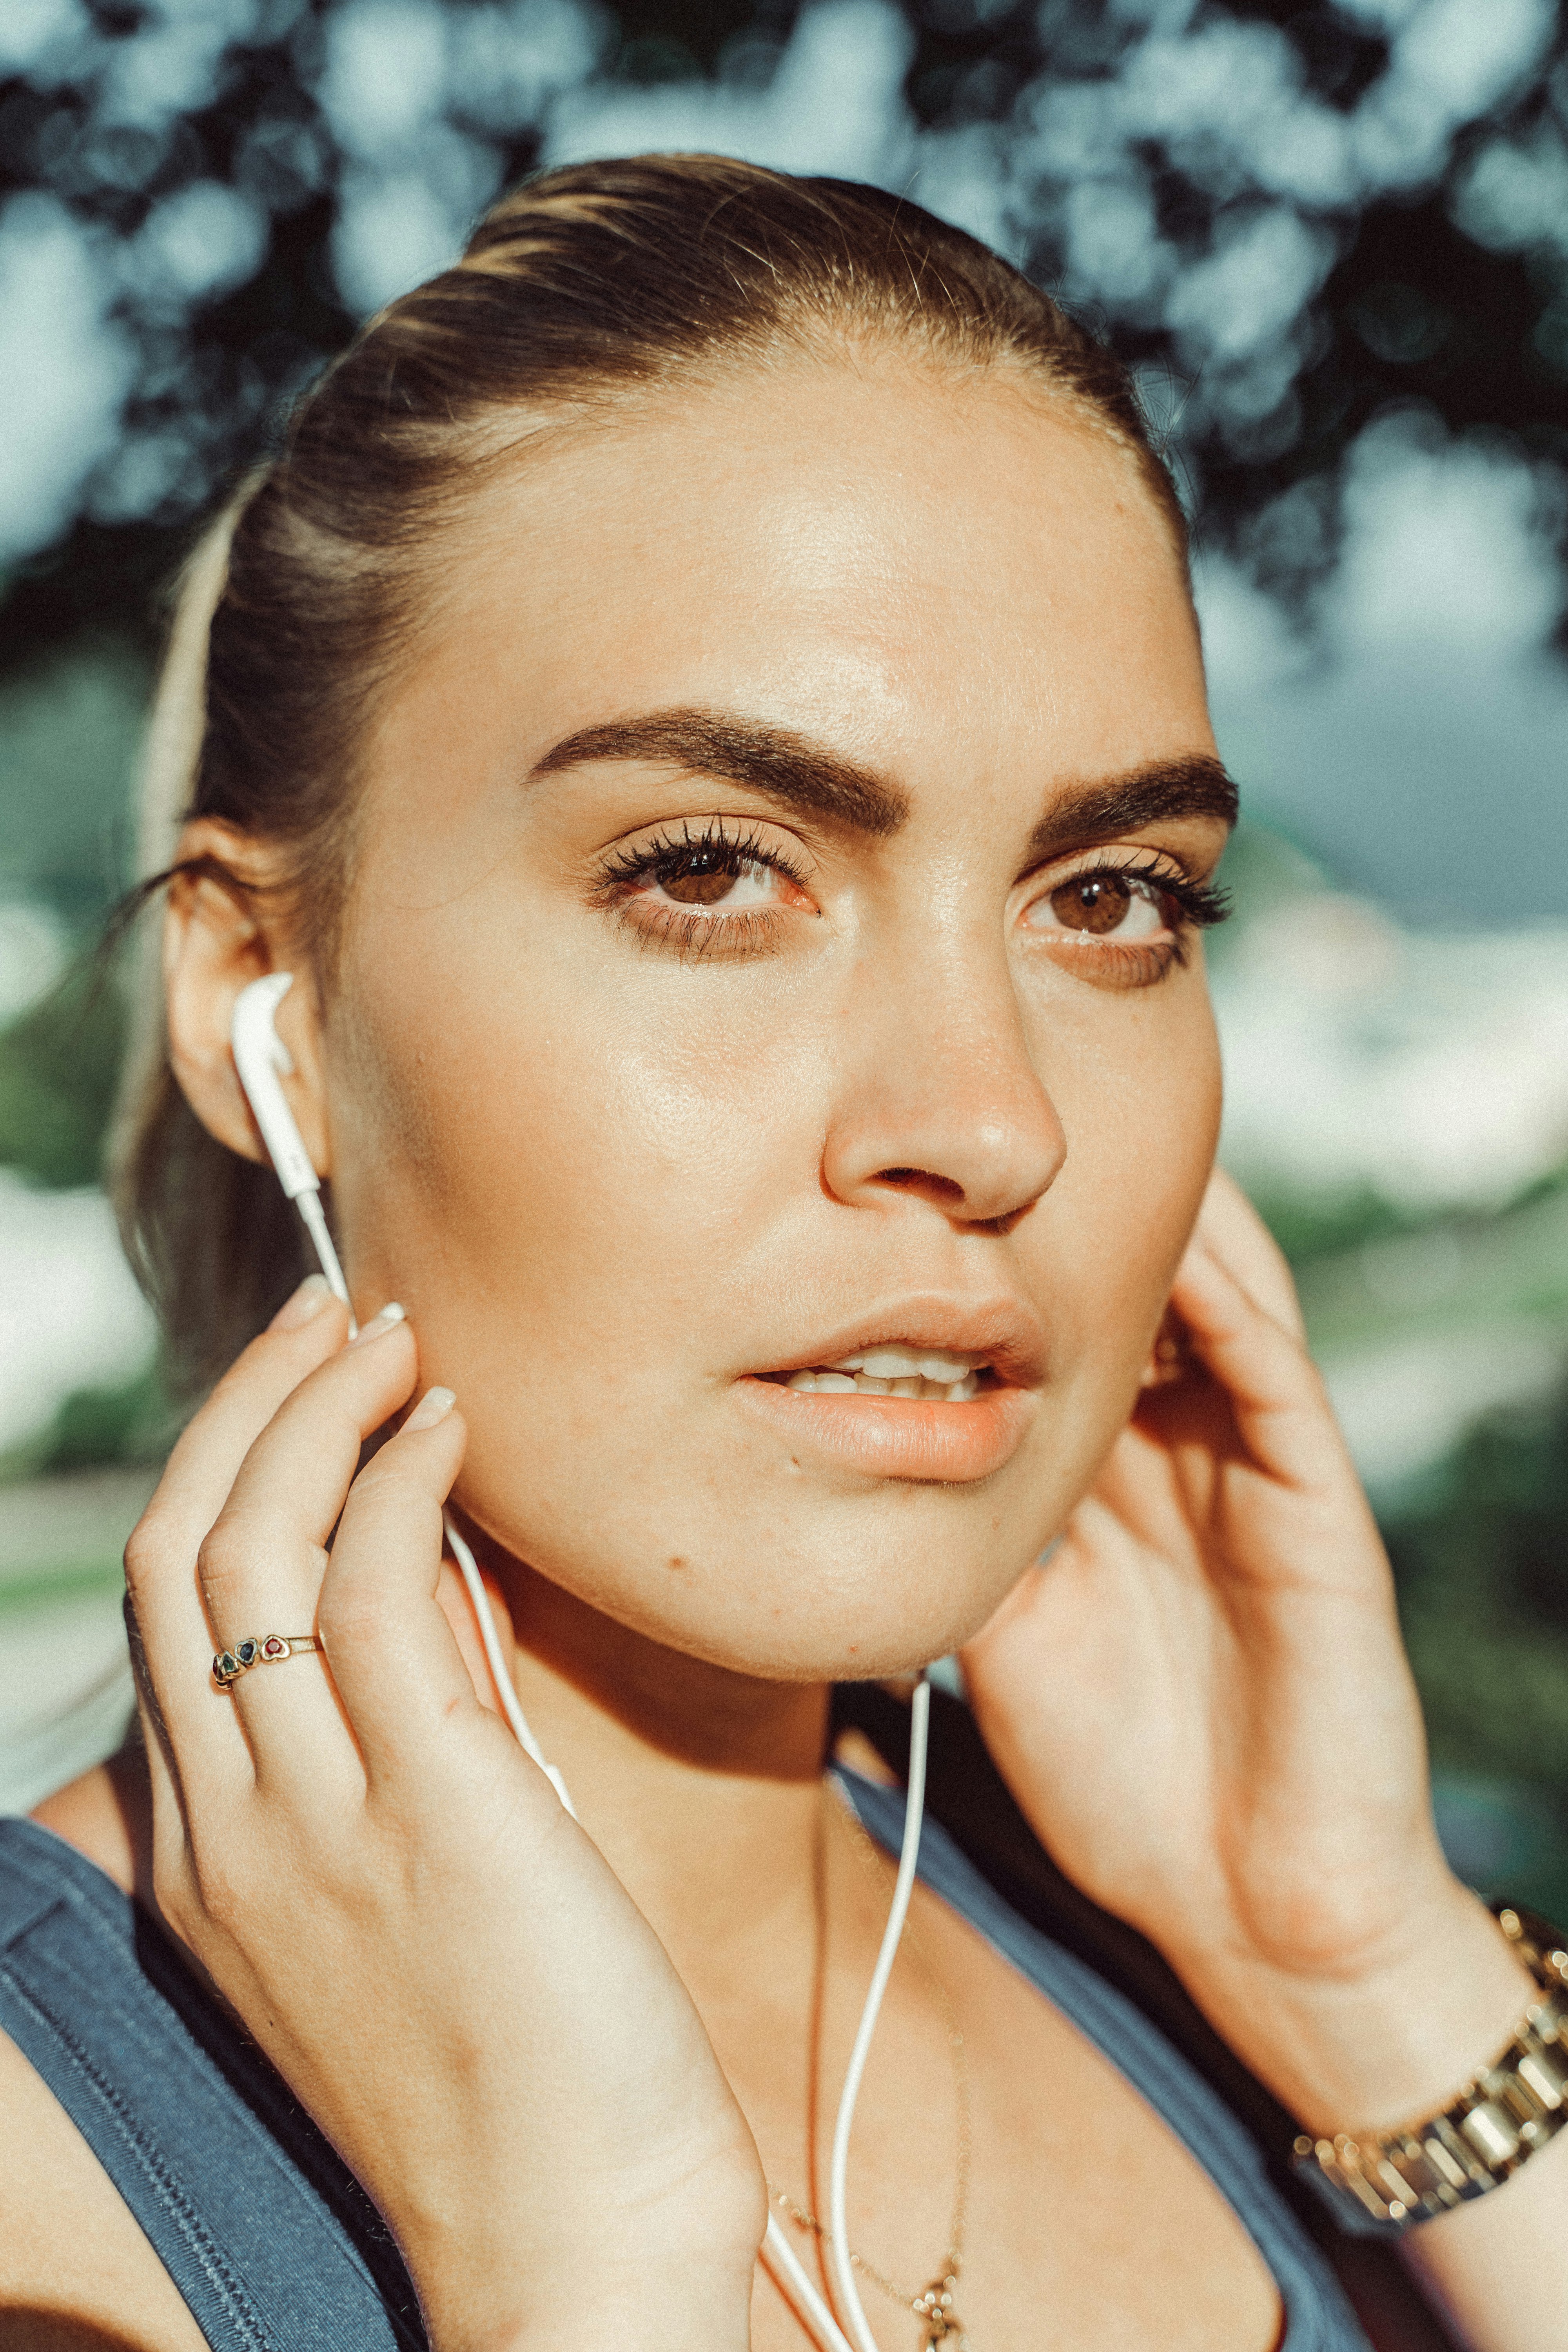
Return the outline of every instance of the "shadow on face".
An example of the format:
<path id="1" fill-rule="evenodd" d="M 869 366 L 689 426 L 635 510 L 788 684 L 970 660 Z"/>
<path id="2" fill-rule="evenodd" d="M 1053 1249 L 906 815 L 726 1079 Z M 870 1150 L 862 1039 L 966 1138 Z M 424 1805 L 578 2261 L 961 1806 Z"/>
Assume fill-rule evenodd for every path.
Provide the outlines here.
<path id="1" fill-rule="evenodd" d="M 415 1320 L 424 1376 L 456 1389 L 472 1433 L 458 1500 L 498 1545 L 616 1620 L 690 1654 L 774 1677 L 871 1676 L 941 1653 L 984 1620 L 1082 1493 L 1127 1412 L 1213 1156 L 1220 1087 L 1197 936 L 1230 803 L 1207 719 L 1196 631 L 1170 530 L 1126 454 L 1010 369 L 960 373 L 908 353 L 858 351 L 837 362 L 795 360 L 663 394 L 613 425 L 543 437 L 486 490 L 442 553 L 439 599 L 373 739 L 340 983 L 325 1034 L 335 1197 L 361 1290 L 400 1297 Z"/>

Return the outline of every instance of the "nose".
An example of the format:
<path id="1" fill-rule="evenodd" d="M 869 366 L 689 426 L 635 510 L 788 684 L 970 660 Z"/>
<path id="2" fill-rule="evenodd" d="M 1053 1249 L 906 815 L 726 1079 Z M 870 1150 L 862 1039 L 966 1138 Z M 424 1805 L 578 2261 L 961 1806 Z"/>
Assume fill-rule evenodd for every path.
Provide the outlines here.
<path id="1" fill-rule="evenodd" d="M 986 985 L 969 959 L 956 971 L 943 959 L 918 975 L 881 973 L 862 963 L 842 1018 L 854 1038 L 826 1142 L 822 1175 L 829 1193 L 847 1205 L 876 1205 L 900 1195 L 921 1198 L 958 1224 L 1005 1228 L 1048 1191 L 1066 1160 L 1067 1140 L 1059 1115 L 1031 1059 L 1016 998 L 1004 969 L 992 973 Z"/>

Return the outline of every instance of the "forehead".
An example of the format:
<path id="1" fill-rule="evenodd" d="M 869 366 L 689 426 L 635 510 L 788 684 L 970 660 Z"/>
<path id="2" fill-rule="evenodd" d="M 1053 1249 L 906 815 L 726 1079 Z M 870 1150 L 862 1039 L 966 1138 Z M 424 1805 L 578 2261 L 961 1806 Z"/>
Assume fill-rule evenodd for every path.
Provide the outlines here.
<path id="1" fill-rule="evenodd" d="M 797 359 L 663 392 L 611 419 L 542 429 L 490 478 L 442 550 L 435 621 L 401 699 L 407 720 L 500 730 L 508 764 L 531 761 L 560 738 L 629 712 L 689 706 L 739 710 L 811 734 L 912 784 L 1027 772 L 1033 781 L 1122 771 L 1152 758 L 1210 748 L 1196 629 L 1170 528 L 1131 456 L 1016 369 L 954 370 L 911 354 L 879 352 L 827 363 Z"/>

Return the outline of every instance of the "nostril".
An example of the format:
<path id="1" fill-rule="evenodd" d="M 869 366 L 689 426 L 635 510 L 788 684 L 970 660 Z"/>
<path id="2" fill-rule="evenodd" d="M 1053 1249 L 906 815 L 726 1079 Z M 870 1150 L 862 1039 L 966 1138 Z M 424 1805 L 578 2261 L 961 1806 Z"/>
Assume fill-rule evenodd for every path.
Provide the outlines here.
<path id="1" fill-rule="evenodd" d="M 896 1167 L 880 1171 L 874 1181 L 900 1189 L 916 1190 L 931 1198 L 960 1203 L 964 1199 L 963 1188 L 954 1181 L 916 1168 Z"/>

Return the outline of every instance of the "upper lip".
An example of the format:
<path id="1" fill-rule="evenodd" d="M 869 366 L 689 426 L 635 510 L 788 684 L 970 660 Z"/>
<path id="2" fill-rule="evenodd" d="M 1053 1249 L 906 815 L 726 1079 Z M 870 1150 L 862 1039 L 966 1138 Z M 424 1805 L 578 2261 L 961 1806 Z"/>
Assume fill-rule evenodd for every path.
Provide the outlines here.
<path id="1" fill-rule="evenodd" d="M 890 1300 L 825 1330 L 807 1347 L 792 1352 L 762 1369 L 770 1373 L 822 1368 L 879 1345 L 921 1352 L 972 1357 L 975 1366 L 988 1365 L 1001 1381 L 1022 1387 L 1037 1387 L 1045 1375 L 1046 1340 L 1037 1318 L 1022 1301 L 1011 1297 L 966 1301 L 926 1294 Z"/>

